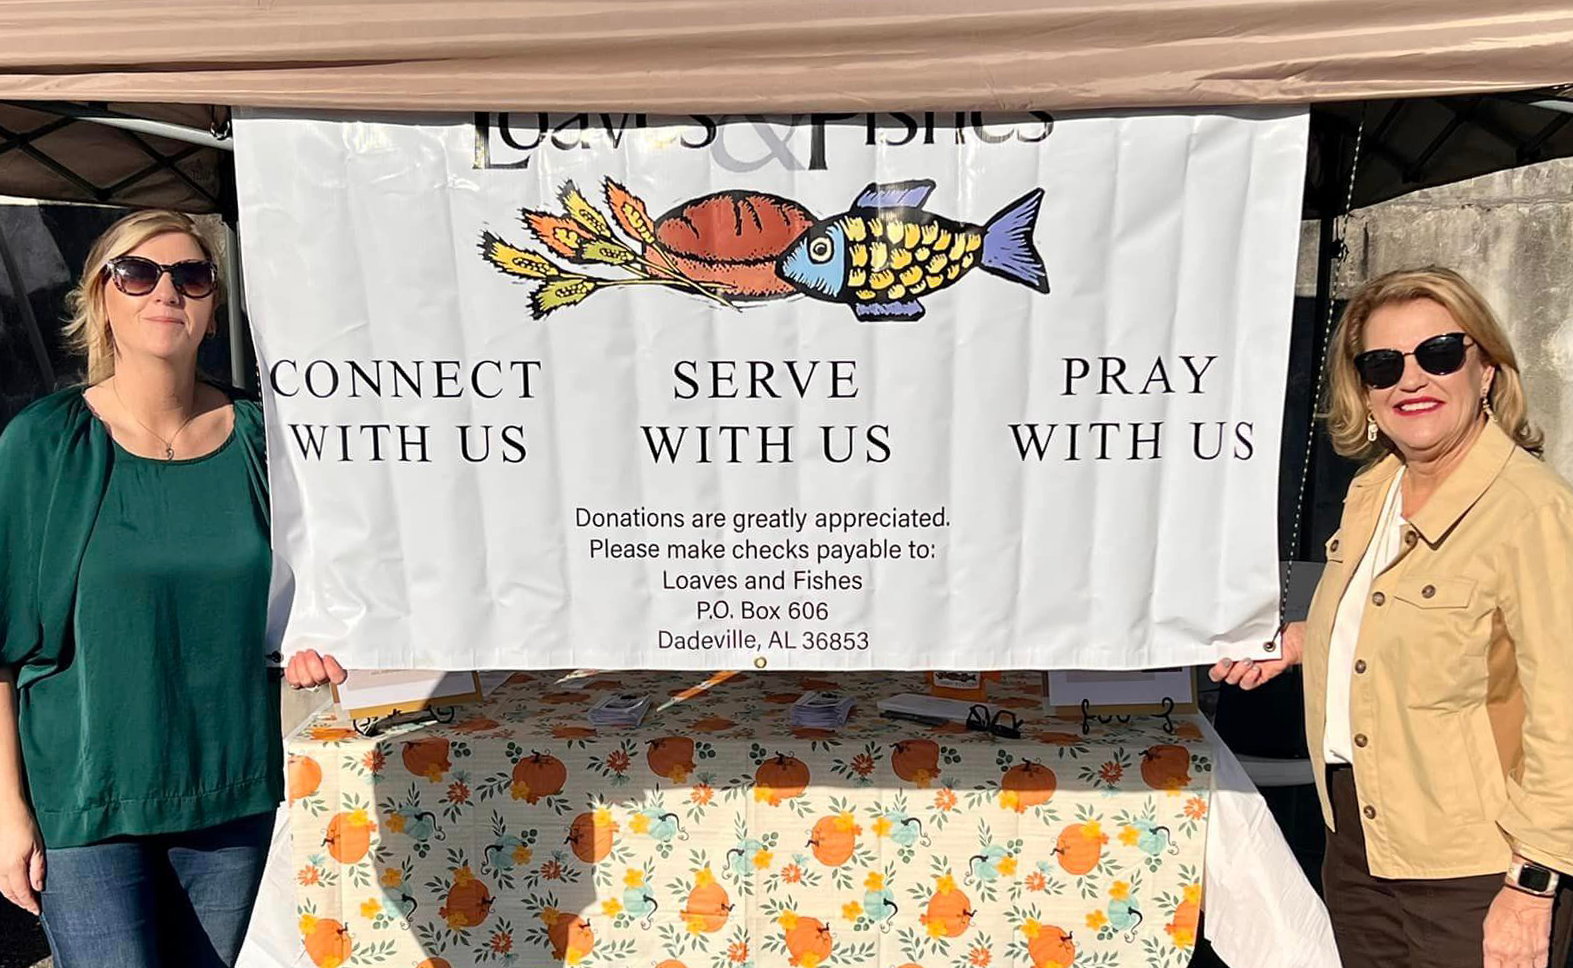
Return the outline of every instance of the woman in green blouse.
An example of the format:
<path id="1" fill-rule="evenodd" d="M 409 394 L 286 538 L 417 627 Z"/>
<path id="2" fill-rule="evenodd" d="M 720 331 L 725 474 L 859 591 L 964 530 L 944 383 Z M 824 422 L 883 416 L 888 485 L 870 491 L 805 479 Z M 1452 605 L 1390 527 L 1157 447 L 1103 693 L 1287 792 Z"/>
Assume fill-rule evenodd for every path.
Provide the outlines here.
<path id="1" fill-rule="evenodd" d="M 87 353 L 89 384 L 50 395 L 21 412 L 0 436 L 0 894 L 41 915 L 58 967 L 234 964 L 256 895 L 282 785 L 277 656 L 267 656 L 265 620 L 271 562 L 262 419 L 256 403 L 199 380 L 195 363 L 199 343 L 214 332 L 218 282 L 212 248 L 189 217 L 169 212 L 141 212 L 114 224 L 95 244 L 72 302 L 71 338 Z"/>

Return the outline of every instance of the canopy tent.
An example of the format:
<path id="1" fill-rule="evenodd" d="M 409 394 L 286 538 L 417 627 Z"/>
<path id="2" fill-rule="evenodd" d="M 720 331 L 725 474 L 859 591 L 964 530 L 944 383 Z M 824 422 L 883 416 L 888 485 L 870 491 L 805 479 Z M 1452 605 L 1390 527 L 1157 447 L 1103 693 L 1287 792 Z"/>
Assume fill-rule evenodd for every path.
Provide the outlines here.
<path id="1" fill-rule="evenodd" d="M 330 4 L 312 0 L 145 0 L 134 5 L 104 0 L 0 0 L 0 194 L 226 212 L 226 163 L 212 136 L 226 133 L 228 105 L 371 110 L 510 110 L 744 113 L 891 110 L 1055 110 L 1214 106 L 1253 102 L 1344 103 L 1318 111 L 1323 150 L 1366 113 L 1370 165 L 1363 165 L 1355 205 L 1525 161 L 1573 154 L 1573 135 L 1564 116 L 1486 94 L 1550 88 L 1573 80 L 1573 0 L 1525 0 L 1499 13 L 1467 0 L 1142 0 L 1093 4 L 1071 0 L 979 0 L 965 5 L 929 0 L 875 5 L 813 0 L 787 4 L 721 0 L 578 2 L 535 0 L 345 0 Z M 82 112 L 175 122 L 190 131 L 176 138 L 73 121 Z M 1307 212 L 1322 215 L 1323 199 L 1313 192 Z"/>

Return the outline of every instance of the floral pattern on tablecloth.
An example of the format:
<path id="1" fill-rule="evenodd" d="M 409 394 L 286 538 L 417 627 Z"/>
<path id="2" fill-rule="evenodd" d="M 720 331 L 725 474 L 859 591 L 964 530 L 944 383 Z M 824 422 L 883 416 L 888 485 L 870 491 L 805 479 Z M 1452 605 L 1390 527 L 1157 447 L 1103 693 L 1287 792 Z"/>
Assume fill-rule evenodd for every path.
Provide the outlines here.
<path id="1" fill-rule="evenodd" d="M 431 968 L 497 964 L 659 968 L 930 968 L 1176 966 L 1189 963 L 1198 923 L 1213 751 L 1196 723 L 1179 717 L 1171 735 L 1152 717 L 1091 728 L 1041 715 L 1038 675 L 1006 673 L 989 697 L 1024 717 L 1023 738 L 1005 741 L 955 725 L 930 727 L 880 718 L 878 698 L 925 688 L 921 675 L 719 673 L 701 681 L 683 672 L 622 672 L 574 675 L 520 673 L 446 725 L 405 727 L 369 740 L 327 713 L 291 736 L 288 767 L 300 934 L 307 956 L 318 966 L 386 965 Z M 809 688 L 856 693 L 859 711 L 840 733 L 789 727 L 789 704 Z M 583 711 L 608 690 L 650 692 L 658 701 L 636 730 L 593 730 Z"/>

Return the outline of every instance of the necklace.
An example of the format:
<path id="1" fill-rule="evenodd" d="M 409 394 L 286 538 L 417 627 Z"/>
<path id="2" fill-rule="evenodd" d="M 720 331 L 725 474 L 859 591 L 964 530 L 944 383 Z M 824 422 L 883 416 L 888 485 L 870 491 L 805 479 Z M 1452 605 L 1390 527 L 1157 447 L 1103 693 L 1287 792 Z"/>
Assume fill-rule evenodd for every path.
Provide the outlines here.
<path id="1" fill-rule="evenodd" d="M 118 391 L 118 380 L 111 380 L 112 389 L 123 410 L 146 432 L 164 444 L 165 450 L 164 460 L 171 461 L 175 458 L 174 441 L 197 415 L 194 411 L 171 437 L 167 440 L 146 425 L 127 407 Z"/>

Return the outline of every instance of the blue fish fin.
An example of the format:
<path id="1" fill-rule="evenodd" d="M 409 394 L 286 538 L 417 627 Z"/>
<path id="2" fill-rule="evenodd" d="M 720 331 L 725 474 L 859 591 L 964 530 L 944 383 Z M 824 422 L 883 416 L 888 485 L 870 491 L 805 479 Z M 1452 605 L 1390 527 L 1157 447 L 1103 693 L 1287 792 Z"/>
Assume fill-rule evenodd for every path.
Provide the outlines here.
<path id="1" fill-rule="evenodd" d="M 984 228 L 980 265 L 985 271 L 1044 293 L 1050 292 L 1046 270 L 1033 242 L 1036 220 L 1044 193 L 1043 188 L 1036 188 L 1002 210 Z"/>
<path id="2" fill-rule="evenodd" d="M 852 207 L 858 209 L 878 209 L 903 207 L 923 208 L 936 183 L 931 180 L 914 180 L 904 182 L 885 184 L 871 183 L 855 200 Z"/>
<path id="3" fill-rule="evenodd" d="M 861 322 L 893 321 L 914 321 L 921 318 L 925 312 L 925 307 L 917 299 L 904 301 L 881 303 L 864 303 L 854 304 L 851 308 Z"/>

